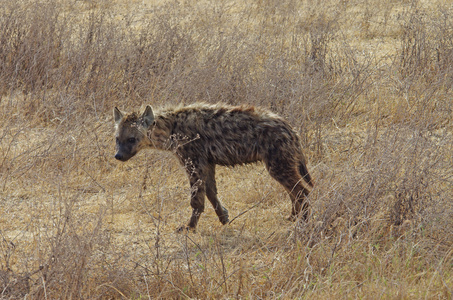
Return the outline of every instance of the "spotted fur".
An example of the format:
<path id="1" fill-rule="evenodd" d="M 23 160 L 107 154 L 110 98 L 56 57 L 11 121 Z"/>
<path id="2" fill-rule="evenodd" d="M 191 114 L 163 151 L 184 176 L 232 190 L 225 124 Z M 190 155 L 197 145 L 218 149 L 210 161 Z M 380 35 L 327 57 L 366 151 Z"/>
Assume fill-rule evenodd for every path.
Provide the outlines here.
<path id="1" fill-rule="evenodd" d="M 124 115 L 115 107 L 114 112 L 117 151 L 115 158 L 122 161 L 128 160 L 143 148 L 150 148 L 173 151 L 187 171 L 192 189 L 191 204 L 193 211 L 187 229 L 196 229 L 200 214 L 204 211 L 205 195 L 213 206 L 222 224 L 229 223 L 228 212 L 218 200 L 215 176 L 215 165 L 231 166 L 263 161 L 271 176 L 284 186 L 290 196 L 293 205 L 290 219 L 295 220 L 299 215 L 303 220 L 308 218 L 308 204 L 307 197 L 313 185 L 300 144 L 299 136 L 284 119 L 266 110 L 249 106 L 229 106 L 221 104 L 211 105 L 198 103 L 192 105 L 169 108 L 155 113 L 151 107 L 147 106 L 143 114 L 133 113 Z"/>

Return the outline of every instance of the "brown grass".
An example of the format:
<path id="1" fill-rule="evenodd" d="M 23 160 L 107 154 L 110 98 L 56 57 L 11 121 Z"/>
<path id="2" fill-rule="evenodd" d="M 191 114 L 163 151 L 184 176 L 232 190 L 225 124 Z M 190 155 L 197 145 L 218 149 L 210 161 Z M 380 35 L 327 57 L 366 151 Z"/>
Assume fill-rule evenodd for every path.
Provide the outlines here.
<path id="1" fill-rule="evenodd" d="M 447 299 L 453 296 L 453 142 L 452 114 L 453 10 L 449 1 L 177 1 L 14 1 L 0 0 L 0 298 L 55 299 L 229 298 L 332 299 L 344 298 L 389 299 Z M 261 164 L 235 168 L 218 168 L 219 195 L 235 220 L 229 225 L 221 226 L 211 208 L 206 209 L 196 234 L 175 234 L 175 229 L 189 218 L 189 190 L 186 176 L 171 153 L 147 152 L 124 164 L 115 161 L 111 110 L 115 105 L 129 112 L 149 104 L 156 106 L 199 101 L 260 105 L 284 116 L 300 132 L 316 186 L 310 197 L 313 216 L 306 225 L 286 222 L 290 209 L 289 197 L 268 175 Z"/>

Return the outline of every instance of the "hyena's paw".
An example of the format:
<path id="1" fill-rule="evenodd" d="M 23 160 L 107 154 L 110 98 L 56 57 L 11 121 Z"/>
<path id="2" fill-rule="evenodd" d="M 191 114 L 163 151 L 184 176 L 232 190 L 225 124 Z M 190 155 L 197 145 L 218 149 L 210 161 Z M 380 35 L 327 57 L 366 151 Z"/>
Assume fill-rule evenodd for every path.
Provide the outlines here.
<path id="1" fill-rule="evenodd" d="M 191 227 L 187 225 L 183 225 L 181 226 L 176 229 L 176 233 L 188 233 L 190 232 L 195 233 L 195 228 L 193 227 Z"/>
<path id="2" fill-rule="evenodd" d="M 287 218 L 285 219 L 292 222 L 293 222 L 297 220 L 297 217 L 293 215 L 291 215 Z"/>
<path id="3" fill-rule="evenodd" d="M 229 218 L 229 214 L 227 209 L 223 207 L 221 208 L 223 208 L 223 212 L 219 217 L 220 222 L 224 225 L 228 224 L 230 222 Z"/>

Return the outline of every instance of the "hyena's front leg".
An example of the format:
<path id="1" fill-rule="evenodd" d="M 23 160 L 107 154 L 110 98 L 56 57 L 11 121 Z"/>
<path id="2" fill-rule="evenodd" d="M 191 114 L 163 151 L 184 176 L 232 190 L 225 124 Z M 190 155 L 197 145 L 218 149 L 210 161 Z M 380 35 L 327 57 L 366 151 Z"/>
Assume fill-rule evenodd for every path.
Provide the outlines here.
<path id="1" fill-rule="evenodd" d="M 192 215 L 186 228 L 186 229 L 195 230 L 199 220 L 200 216 L 204 210 L 205 204 L 206 185 L 205 180 L 194 174 L 190 175 L 191 194 L 191 198 L 190 202 L 192 209 Z"/>
<path id="2" fill-rule="evenodd" d="M 188 171 L 191 188 L 191 199 L 192 215 L 187 226 L 184 226 L 178 229 L 178 231 L 189 230 L 195 230 L 201 214 L 204 210 L 205 206 L 205 194 L 213 206 L 222 224 L 227 224 L 229 220 L 228 210 L 222 206 L 217 197 L 217 191 L 215 179 L 215 165 L 206 165 L 205 167 L 199 168 L 192 168 L 189 173 L 189 169 Z"/>
<path id="3" fill-rule="evenodd" d="M 215 177 L 215 166 L 214 164 L 207 166 L 206 187 L 206 194 L 208 199 L 211 203 L 214 208 L 217 215 L 221 223 L 225 225 L 229 222 L 229 218 L 228 211 L 225 207 L 223 207 L 217 197 L 217 191 Z"/>
<path id="4" fill-rule="evenodd" d="M 187 159 L 182 161 L 185 166 L 190 181 L 191 193 L 190 204 L 192 208 L 192 215 L 187 225 L 181 227 L 176 231 L 181 232 L 185 230 L 195 230 L 201 214 L 204 210 L 205 206 L 206 184 L 206 176 L 207 174 L 205 168 L 201 167 L 199 162 L 200 161 Z M 206 164 L 201 164 L 203 166 Z"/>

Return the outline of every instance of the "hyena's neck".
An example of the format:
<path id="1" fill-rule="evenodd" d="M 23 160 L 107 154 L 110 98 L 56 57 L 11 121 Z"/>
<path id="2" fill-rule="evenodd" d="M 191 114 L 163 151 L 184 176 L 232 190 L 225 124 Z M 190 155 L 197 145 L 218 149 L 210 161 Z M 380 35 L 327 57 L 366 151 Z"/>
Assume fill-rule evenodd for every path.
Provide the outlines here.
<path id="1" fill-rule="evenodd" d="M 171 150 L 172 145 L 171 144 L 171 137 L 173 126 L 172 119 L 165 115 L 157 115 L 155 121 L 155 122 L 148 130 L 147 136 L 149 140 L 149 147 L 162 150 Z"/>

